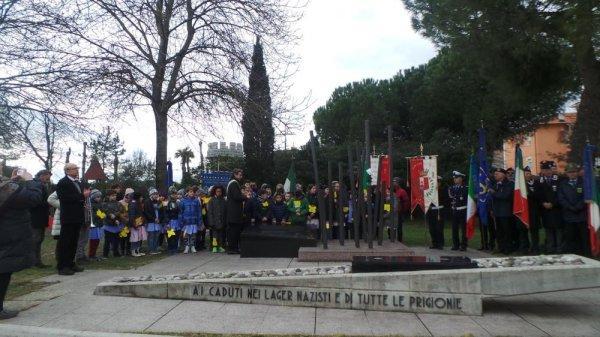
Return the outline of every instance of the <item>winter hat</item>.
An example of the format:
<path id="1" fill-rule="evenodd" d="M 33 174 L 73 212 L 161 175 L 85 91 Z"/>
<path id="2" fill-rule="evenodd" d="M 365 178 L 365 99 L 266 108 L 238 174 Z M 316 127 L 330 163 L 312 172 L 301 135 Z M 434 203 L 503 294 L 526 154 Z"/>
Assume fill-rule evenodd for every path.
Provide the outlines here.
<path id="1" fill-rule="evenodd" d="M 97 198 L 102 198 L 102 194 L 100 190 L 96 189 L 93 189 L 90 194 L 90 199 L 93 200 Z"/>
<path id="2" fill-rule="evenodd" d="M 158 194 L 158 190 L 155 188 L 150 188 L 149 191 L 149 195 Z"/>
<path id="3" fill-rule="evenodd" d="M 126 188 L 125 193 L 125 195 L 129 195 L 134 193 L 135 192 L 134 189 L 130 188 Z"/>

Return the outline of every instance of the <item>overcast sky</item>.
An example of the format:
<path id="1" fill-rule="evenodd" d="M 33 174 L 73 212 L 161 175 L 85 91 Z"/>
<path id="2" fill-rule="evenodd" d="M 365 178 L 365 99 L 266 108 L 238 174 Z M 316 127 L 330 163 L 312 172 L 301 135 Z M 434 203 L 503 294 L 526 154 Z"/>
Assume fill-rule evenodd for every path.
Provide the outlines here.
<path id="1" fill-rule="evenodd" d="M 391 77 L 400 70 L 424 63 L 436 55 L 436 50 L 431 42 L 414 32 L 410 23 L 410 14 L 404 9 L 401 0 L 313 0 L 306 8 L 299 28 L 302 36 L 297 52 L 301 59 L 299 71 L 295 76 L 292 96 L 300 98 L 310 93 L 312 103 L 304 113 L 305 127 L 294 135 L 288 137 L 288 146 L 299 146 L 307 142 L 309 130 L 313 129 L 312 114 L 316 108 L 324 104 L 335 88 L 353 81 L 359 81 L 365 78 L 383 79 Z M 155 145 L 154 121 L 150 111 L 136 113 L 137 118 L 118 123 L 119 133 L 125 143 L 126 155 L 131 153 L 136 149 L 143 149 L 150 157 L 154 157 Z M 198 154 L 198 140 L 190 136 L 170 134 L 168 147 L 169 157 L 173 159 L 176 150 L 188 145 Z M 243 134 L 235 127 L 223 126 L 221 141 L 229 141 L 241 142 Z M 32 158 L 24 158 L 8 164 L 25 166 L 30 172 L 36 172 L 43 167 L 39 161 Z M 82 144 L 74 144 L 72 160 L 79 162 Z M 54 180 L 62 175 L 63 158 L 56 166 Z M 177 163 L 174 167 L 175 181 L 182 175 Z M 205 142 L 216 141 L 218 137 L 206 136 Z M 196 159 L 191 163 L 195 166 L 200 162 L 197 154 Z M 278 139 L 278 145 L 283 145 L 283 139 Z"/>

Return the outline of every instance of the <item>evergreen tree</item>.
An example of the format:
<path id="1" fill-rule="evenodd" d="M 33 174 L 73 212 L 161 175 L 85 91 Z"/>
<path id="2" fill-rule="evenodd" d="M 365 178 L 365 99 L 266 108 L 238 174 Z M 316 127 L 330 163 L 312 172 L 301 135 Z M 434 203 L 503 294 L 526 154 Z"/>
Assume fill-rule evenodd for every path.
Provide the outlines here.
<path id="1" fill-rule="evenodd" d="M 123 155 L 125 153 L 124 144 L 120 139 L 119 135 L 110 126 L 103 128 L 102 132 L 94 139 L 90 141 L 90 148 L 93 156 L 97 156 L 102 168 L 106 173 L 107 165 L 112 163 L 114 168 L 116 160 L 118 163 L 118 157 Z"/>
<path id="2" fill-rule="evenodd" d="M 273 165 L 274 133 L 269 82 L 264 61 L 263 53 L 263 49 L 258 36 L 252 58 L 252 65 L 249 78 L 249 88 L 244 108 L 244 114 L 242 120 L 242 130 L 244 134 L 243 142 L 245 157 L 245 176 L 258 182 L 273 182 Z"/>
<path id="3" fill-rule="evenodd" d="M 479 71 L 491 80 L 493 84 L 489 89 L 511 96 L 517 101 L 523 97 L 539 97 L 540 102 L 565 97 L 561 93 L 566 90 L 575 93 L 581 92 L 581 102 L 578 106 L 578 117 L 570 143 L 572 151 L 569 156 L 571 160 L 579 161 L 586 138 L 595 144 L 600 144 L 600 133 L 596 131 L 600 126 L 600 8 L 597 0 L 516 1 L 512 0 L 484 1 L 474 1 L 402 0 L 413 16 L 413 26 L 426 37 L 430 38 L 440 47 L 449 46 L 461 53 L 465 62 L 477 67 Z M 547 111 L 555 112 L 561 104 L 548 105 Z"/>

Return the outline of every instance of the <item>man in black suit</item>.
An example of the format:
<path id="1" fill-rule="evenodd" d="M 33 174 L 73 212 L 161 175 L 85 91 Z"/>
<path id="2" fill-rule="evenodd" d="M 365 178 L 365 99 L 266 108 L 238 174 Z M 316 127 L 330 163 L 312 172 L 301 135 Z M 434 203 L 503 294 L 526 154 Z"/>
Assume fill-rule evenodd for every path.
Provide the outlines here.
<path id="1" fill-rule="evenodd" d="M 227 190 L 227 254 L 239 254 L 239 241 L 243 223 L 243 205 L 245 198 L 242 193 L 240 183 L 243 177 L 243 171 L 240 169 L 233 169 L 233 179 L 228 183 Z"/>
<path id="2" fill-rule="evenodd" d="M 59 275 L 72 275 L 76 272 L 80 272 L 84 269 L 76 265 L 74 261 L 80 229 L 84 222 L 85 218 L 85 201 L 91 191 L 83 185 L 79 180 L 79 169 L 76 164 L 71 163 L 67 163 L 64 168 L 66 176 L 60 180 L 57 185 L 56 190 L 60 203 L 61 225 L 60 235 L 57 244 L 57 267 Z"/>

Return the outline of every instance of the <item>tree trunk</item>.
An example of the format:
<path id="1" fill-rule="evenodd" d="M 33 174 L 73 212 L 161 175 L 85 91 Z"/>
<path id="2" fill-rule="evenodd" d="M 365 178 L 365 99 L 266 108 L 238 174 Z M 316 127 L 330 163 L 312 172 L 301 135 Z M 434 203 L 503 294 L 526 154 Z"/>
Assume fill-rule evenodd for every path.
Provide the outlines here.
<path id="1" fill-rule="evenodd" d="M 577 112 L 577 120 L 570 141 L 570 147 L 569 160 L 577 163 L 581 162 L 584 144 L 588 141 L 593 144 L 600 145 L 600 102 L 600 63 L 596 58 L 592 41 L 593 27 L 591 23 L 592 17 L 591 3 L 586 3 L 587 7 L 580 4 L 580 12 L 577 13 L 577 27 L 575 31 L 573 42 L 577 64 L 583 86 L 583 90 Z"/>
<path id="2" fill-rule="evenodd" d="M 156 157 L 155 159 L 156 163 L 155 176 L 157 189 L 162 193 L 166 193 L 167 189 L 166 182 L 166 174 L 167 152 L 168 138 L 167 121 L 168 123 L 167 113 L 159 108 L 153 108 L 155 117 L 156 139 Z"/>
<path id="3" fill-rule="evenodd" d="M 116 181 L 118 180 L 118 169 L 119 161 L 117 153 L 115 151 L 114 155 L 113 166 L 113 180 Z"/>

